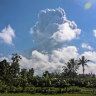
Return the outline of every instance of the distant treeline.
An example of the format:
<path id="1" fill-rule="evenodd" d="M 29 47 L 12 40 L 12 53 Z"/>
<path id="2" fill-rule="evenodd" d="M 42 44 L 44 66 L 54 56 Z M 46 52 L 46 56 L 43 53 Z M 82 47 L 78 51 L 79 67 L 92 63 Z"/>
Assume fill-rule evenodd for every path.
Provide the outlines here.
<path id="1" fill-rule="evenodd" d="M 62 66 L 62 71 L 61 73 L 57 72 L 51 72 L 47 71 L 43 72 L 42 76 L 34 76 L 34 69 L 32 68 L 28 69 L 30 70 L 24 69 L 20 69 L 20 65 L 19 63 L 20 59 L 22 59 L 20 55 L 16 54 L 13 54 L 11 60 L 12 58 L 12 62 L 9 62 L 6 60 L 5 59 L 0 62 L 0 92 L 9 92 L 16 93 L 20 92 L 37 93 L 48 93 L 52 94 L 57 93 L 76 92 L 81 92 L 81 89 L 84 88 L 96 88 L 96 81 L 95 74 L 84 74 L 85 71 L 85 66 L 89 66 L 87 64 L 87 62 L 90 62 L 90 60 L 87 60 L 83 55 L 79 60 L 71 59 Z M 77 74 L 78 68 L 79 70 L 80 65 L 82 65 L 82 72 L 83 74 Z"/>

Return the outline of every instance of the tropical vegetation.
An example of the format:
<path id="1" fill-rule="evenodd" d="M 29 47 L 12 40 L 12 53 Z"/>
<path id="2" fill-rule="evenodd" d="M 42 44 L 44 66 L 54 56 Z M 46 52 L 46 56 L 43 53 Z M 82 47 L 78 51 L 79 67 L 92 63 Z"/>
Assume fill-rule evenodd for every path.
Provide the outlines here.
<path id="1" fill-rule="evenodd" d="M 20 55 L 16 54 L 13 54 L 12 57 L 12 62 L 9 62 L 5 59 L 1 61 L 0 62 L 0 92 L 3 93 L 29 93 L 34 94 L 34 93 L 51 94 L 74 93 L 83 93 L 85 94 L 90 93 L 90 94 L 95 92 L 96 85 L 96 81 L 95 74 L 89 73 L 91 74 L 84 74 L 85 70 L 85 66 L 87 66 L 87 62 L 90 62 L 90 60 L 87 60 L 83 55 L 79 60 L 71 59 L 62 66 L 62 72 L 50 72 L 46 70 L 47 71 L 43 72 L 42 76 L 34 76 L 34 68 L 26 69 L 20 69 L 20 65 L 19 63 L 20 59 L 22 59 Z M 78 74 L 78 72 L 77 72 L 81 64 L 82 68 L 82 74 Z M 10 94 L 9 96 L 11 96 Z M 69 96 L 71 96 L 70 94 Z"/>

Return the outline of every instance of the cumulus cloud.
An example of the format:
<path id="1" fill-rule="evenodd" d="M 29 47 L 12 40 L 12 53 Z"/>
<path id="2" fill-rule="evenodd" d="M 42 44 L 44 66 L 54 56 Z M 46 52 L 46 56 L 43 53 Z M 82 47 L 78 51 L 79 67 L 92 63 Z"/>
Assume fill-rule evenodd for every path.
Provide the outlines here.
<path id="1" fill-rule="evenodd" d="M 13 45 L 12 39 L 15 37 L 15 33 L 11 26 L 9 24 L 8 27 L 6 27 L 3 29 L 2 30 L 0 33 L 0 38 L 4 43 L 8 44 Z"/>
<path id="2" fill-rule="evenodd" d="M 35 42 L 36 46 L 29 51 L 31 52 L 24 52 L 30 54 L 30 59 L 25 60 L 32 63 L 29 65 L 34 67 L 36 71 L 36 73 L 41 73 L 46 70 L 48 70 L 52 72 L 55 71 L 61 71 L 64 64 L 64 62 L 68 61 L 69 59 L 74 58 L 78 56 L 77 48 L 75 46 L 71 46 L 65 47 L 65 45 L 66 41 L 70 41 L 78 37 L 81 32 L 81 29 L 78 29 L 76 23 L 67 19 L 65 11 L 61 8 L 56 8 L 58 9 L 47 9 L 40 11 L 40 13 L 38 15 L 38 22 L 32 27 L 30 32 L 35 38 Z M 24 63 L 25 62 L 21 63 L 24 64 Z M 72 54 L 74 55 L 69 55 Z"/>
<path id="3" fill-rule="evenodd" d="M 58 9 L 47 9 L 40 11 L 40 12 L 38 16 L 38 22 L 32 27 L 30 32 L 35 38 L 35 42 L 36 46 L 29 50 L 29 52 L 27 51 L 24 53 L 30 54 L 30 59 L 23 57 L 22 61 L 21 65 L 23 66 L 22 64 L 25 64 L 27 68 L 30 68 L 30 66 L 33 66 L 34 69 L 35 67 L 36 73 L 41 73 L 46 70 L 53 71 L 61 71 L 64 64 L 64 63 L 68 61 L 69 59 L 78 57 L 78 51 L 76 47 L 75 46 L 71 46 L 65 47 L 65 45 L 66 41 L 70 41 L 78 37 L 81 32 L 81 29 L 78 29 L 76 23 L 67 19 L 65 11 L 61 8 L 56 8 Z"/>
<path id="4" fill-rule="evenodd" d="M 66 16 L 65 12 L 62 8 L 58 8 L 56 9 L 49 9 L 43 10 L 39 13 L 38 17 L 39 19 L 37 23 L 32 27 L 30 33 L 34 36 L 36 37 L 35 44 L 36 42 L 37 46 L 40 46 L 40 50 L 42 48 L 42 50 L 47 50 L 49 53 L 49 50 L 53 50 L 55 47 L 55 49 L 59 47 L 61 47 L 62 43 L 63 44 L 63 46 L 66 41 L 70 41 L 76 38 L 81 33 L 81 29 L 78 29 L 76 23 L 73 21 L 69 21 Z M 43 48 L 41 47 L 43 46 Z M 51 46 L 48 46 L 49 45 Z"/>
<path id="5" fill-rule="evenodd" d="M 66 47 L 61 48 L 63 49 L 53 50 L 53 51 L 51 55 L 51 58 L 54 63 L 59 62 L 63 63 L 63 64 L 68 61 L 68 60 L 73 58 L 77 58 L 79 54 L 78 55 L 78 51 L 76 47 L 74 46 L 70 46 Z M 72 55 L 71 56 L 71 54 L 72 54 Z"/>
<path id="6" fill-rule="evenodd" d="M 70 41 L 71 40 L 75 38 L 76 38 L 76 36 L 80 34 L 80 29 L 73 29 L 69 27 L 71 26 L 67 23 L 65 23 L 58 26 L 58 31 L 53 34 L 52 37 L 52 38 L 58 42 Z"/>
<path id="7" fill-rule="evenodd" d="M 86 43 L 82 43 L 81 47 L 89 50 L 93 50 L 93 48 L 87 44 Z"/>
<path id="8" fill-rule="evenodd" d="M 35 69 L 35 75 L 39 74 L 40 75 L 46 70 L 50 71 L 51 72 L 58 71 L 56 72 L 61 72 L 62 70 L 62 65 L 63 67 L 65 63 L 69 60 L 73 58 L 77 59 L 77 61 L 80 57 L 81 59 L 81 56 L 85 56 L 86 60 L 87 59 L 91 61 L 87 63 L 88 65 L 88 67 L 85 67 L 85 73 L 91 73 L 91 72 L 96 74 L 96 53 L 95 51 L 91 52 L 93 51 L 85 51 L 84 53 L 80 54 L 78 53 L 78 49 L 74 46 L 66 46 L 68 47 L 63 47 L 57 50 L 53 50 L 51 54 L 46 54 L 36 51 L 36 50 L 32 52 L 32 57 L 29 59 L 28 59 L 24 57 L 22 59 L 20 63 L 21 63 L 22 68 L 28 68 L 28 69 L 32 67 Z M 82 75 L 82 67 L 81 65 L 78 71 L 78 73 L 81 73 Z"/>
<path id="9" fill-rule="evenodd" d="M 94 34 L 95 38 L 96 36 L 96 30 L 93 30 Z"/>
<path id="10" fill-rule="evenodd" d="M 95 51 L 91 52 L 93 51 L 87 51 L 81 54 L 79 54 L 77 48 L 74 46 L 68 46 L 57 50 L 53 50 L 52 53 L 53 54 L 47 54 L 46 52 L 46 54 L 39 52 L 36 50 L 32 51 L 32 57 L 29 59 L 21 55 L 22 59 L 20 61 L 20 67 L 23 68 L 28 68 L 26 69 L 34 68 L 35 70 L 35 75 L 42 75 L 42 71 L 43 73 L 46 69 L 47 70 L 51 72 L 57 71 L 58 72 L 62 72 L 62 65 L 63 67 L 65 63 L 69 60 L 73 58 L 77 59 L 78 61 L 78 58 L 81 58 L 81 56 L 86 56 L 84 57 L 88 59 L 91 61 L 87 63 L 88 65 L 88 67 L 85 67 L 85 74 L 88 73 L 95 73 L 96 75 L 96 53 Z M 0 62 L 1 61 L 4 59 L 8 59 L 6 60 L 10 61 L 10 56 L 6 57 L 4 57 L 0 58 Z M 82 75 L 82 67 L 81 65 L 78 71 L 78 73 L 81 73 Z"/>
<path id="11" fill-rule="evenodd" d="M 32 67 L 35 69 L 35 74 L 42 74 L 42 72 L 44 72 L 46 70 L 51 71 L 49 72 L 60 71 L 58 72 L 62 71 L 62 66 L 64 66 L 64 63 L 68 61 L 69 59 L 73 58 L 77 58 L 79 54 L 78 55 L 78 51 L 76 47 L 74 46 L 67 46 L 69 47 L 64 47 L 60 49 L 56 50 L 54 50 L 53 49 L 52 54 L 46 54 L 36 51 L 37 50 L 32 51 L 32 57 L 29 59 L 28 59 L 23 56 L 22 55 L 22 59 L 20 63 L 21 63 L 21 67 L 24 68 L 28 68 L 28 69 Z"/>

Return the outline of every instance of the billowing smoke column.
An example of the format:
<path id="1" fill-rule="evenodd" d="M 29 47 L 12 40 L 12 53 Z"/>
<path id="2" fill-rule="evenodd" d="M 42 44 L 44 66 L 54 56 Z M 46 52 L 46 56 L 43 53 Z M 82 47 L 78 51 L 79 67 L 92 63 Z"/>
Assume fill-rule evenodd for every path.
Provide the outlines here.
<path id="1" fill-rule="evenodd" d="M 58 8 L 56 9 L 50 9 L 42 10 L 39 14 L 38 19 L 39 17 L 39 21 L 31 28 L 31 32 L 30 33 L 36 37 L 36 38 L 35 42 L 37 46 L 37 50 L 39 46 L 39 48 L 40 52 L 42 49 L 42 51 L 46 51 L 48 52 L 53 50 L 54 49 L 64 46 L 64 43 L 67 41 L 71 41 L 71 40 L 76 38 L 78 34 L 79 35 L 81 31 L 80 29 L 77 29 L 77 26 L 74 21 L 70 22 L 72 21 L 67 20 L 66 15 L 63 9 L 62 8 Z"/>
<path id="2" fill-rule="evenodd" d="M 64 62 L 68 61 L 70 58 L 74 58 L 78 57 L 77 47 L 73 46 L 64 47 L 66 41 L 70 41 L 74 39 L 80 34 L 81 30 L 77 28 L 77 26 L 74 21 L 71 21 L 67 20 L 66 15 L 63 9 L 62 8 L 58 8 L 56 9 L 49 9 L 43 10 L 39 13 L 38 17 L 39 19 L 37 23 L 32 27 L 30 33 L 36 38 L 35 41 L 36 46 L 31 50 L 30 49 L 29 53 L 32 53 L 30 59 L 26 59 L 24 56 L 21 62 L 21 66 L 29 68 L 33 67 L 35 70 L 35 74 L 41 73 L 46 70 L 51 71 L 61 71 L 64 64 Z M 70 55 L 71 54 L 73 55 Z"/>

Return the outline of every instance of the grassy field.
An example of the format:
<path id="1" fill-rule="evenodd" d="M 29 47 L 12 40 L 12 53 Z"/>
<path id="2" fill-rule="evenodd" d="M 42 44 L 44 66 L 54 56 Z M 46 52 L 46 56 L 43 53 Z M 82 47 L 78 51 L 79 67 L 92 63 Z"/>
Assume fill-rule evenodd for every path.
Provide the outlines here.
<path id="1" fill-rule="evenodd" d="M 91 94 L 62 94 L 54 95 L 50 95 L 38 94 L 27 94 L 23 93 L 21 94 L 0 94 L 0 96 L 95 96 Z"/>

